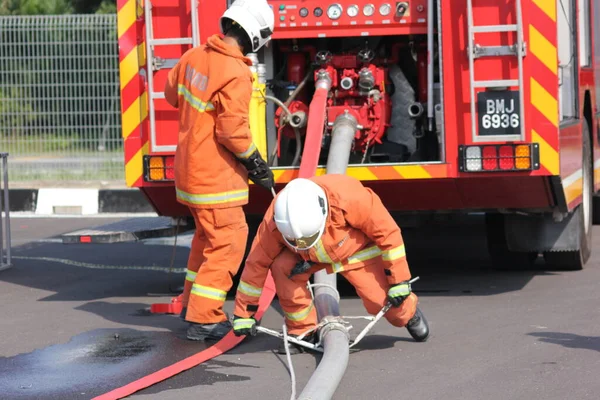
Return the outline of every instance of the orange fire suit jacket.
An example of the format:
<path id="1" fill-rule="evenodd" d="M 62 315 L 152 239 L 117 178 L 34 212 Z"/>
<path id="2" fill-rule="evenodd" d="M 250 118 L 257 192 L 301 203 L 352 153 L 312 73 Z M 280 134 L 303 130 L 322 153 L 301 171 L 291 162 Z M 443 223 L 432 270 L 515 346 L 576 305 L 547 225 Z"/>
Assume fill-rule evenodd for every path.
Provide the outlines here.
<path id="1" fill-rule="evenodd" d="M 166 102 L 179 109 L 179 128 L 178 143 L 175 159 L 175 187 L 178 201 L 191 207 L 200 208 L 225 208 L 245 205 L 248 201 L 248 178 L 247 171 L 237 158 L 247 158 L 256 148 L 253 143 L 249 123 L 249 104 L 251 99 L 253 78 L 249 67 L 253 62 L 244 56 L 238 48 L 226 44 L 217 34 L 208 39 L 206 44 L 187 51 L 169 74 L 164 90 Z"/>
<path id="2" fill-rule="evenodd" d="M 404 245 L 400 229 L 379 198 L 371 189 L 364 187 L 360 181 L 345 175 L 332 174 L 309 178 L 324 189 L 327 196 L 329 209 L 325 230 L 319 242 L 308 250 L 298 252 L 298 261 L 302 259 L 316 263 L 311 269 L 311 273 L 325 268 L 329 274 L 363 267 L 378 262 L 382 263 L 389 283 L 394 284 L 411 279 L 407 264 Z M 274 200 L 268 209 L 255 237 L 238 286 L 234 312 L 236 316 L 247 318 L 254 314 L 270 267 L 274 259 L 287 248 L 293 251 L 284 240 L 274 221 Z"/>

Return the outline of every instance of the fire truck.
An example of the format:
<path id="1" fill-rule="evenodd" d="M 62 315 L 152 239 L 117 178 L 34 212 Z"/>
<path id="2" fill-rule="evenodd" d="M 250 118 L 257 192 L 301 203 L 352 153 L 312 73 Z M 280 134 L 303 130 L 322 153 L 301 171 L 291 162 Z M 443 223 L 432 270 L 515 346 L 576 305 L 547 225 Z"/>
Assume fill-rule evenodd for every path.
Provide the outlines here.
<path id="1" fill-rule="evenodd" d="M 304 169 L 317 175 L 325 173 L 329 155 L 339 144 L 334 140 L 336 127 L 345 126 L 353 136 L 342 144 L 349 153 L 346 172 L 374 190 L 391 212 L 425 214 L 444 212 L 485 212 L 488 247 L 492 259 L 497 266 L 529 267 L 541 253 L 551 268 L 582 269 L 591 254 L 594 196 L 600 188 L 600 94 L 596 82 L 600 77 L 600 0 L 274 0 L 269 2 L 275 14 L 275 28 L 270 45 L 253 55 L 254 92 L 249 112 L 253 140 L 274 171 L 278 191 Z M 231 2 L 227 0 L 118 0 L 118 29 L 126 185 L 140 189 L 160 216 L 185 217 L 189 211 L 175 200 L 173 164 L 178 132 L 178 111 L 165 103 L 163 90 L 167 74 L 183 53 L 219 32 L 218 19 Z M 262 214 L 273 197 L 263 189 L 251 184 L 247 214 Z"/>

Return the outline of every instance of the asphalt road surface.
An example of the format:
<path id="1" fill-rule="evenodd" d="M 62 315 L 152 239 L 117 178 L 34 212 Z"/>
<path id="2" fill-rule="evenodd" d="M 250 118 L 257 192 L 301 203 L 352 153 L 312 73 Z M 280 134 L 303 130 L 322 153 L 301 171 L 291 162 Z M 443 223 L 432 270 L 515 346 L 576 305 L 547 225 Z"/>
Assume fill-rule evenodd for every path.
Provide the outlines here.
<path id="1" fill-rule="evenodd" d="M 542 263 L 530 271 L 493 271 L 487 258 L 482 221 L 475 217 L 466 223 L 404 230 L 412 273 L 421 277 L 414 287 L 433 333 L 427 343 L 415 343 L 404 329 L 397 329 L 382 320 L 351 355 L 347 371 L 334 399 L 442 399 L 446 400 L 517 399 L 599 399 L 600 382 L 600 231 L 595 226 L 594 253 L 585 270 L 576 272 L 547 272 Z M 107 219 L 12 218 L 14 268 L 0 272 L 0 399 L 90 399 L 201 351 L 205 345 L 184 340 L 185 324 L 174 315 L 151 315 L 146 311 L 151 303 L 168 301 L 182 284 L 190 237 L 179 237 L 173 271 L 169 272 L 173 240 L 107 245 L 63 245 L 55 238 L 61 233 L 115 221 Z M 291 385 L 285 358 L 274 353 L 279 339 L 259 335 L 226 354 L 130 396 L 141 399 L 238 399 L 249 400 L 290 399 Z M 299 394 L 318 363 L 319 357 L 312 354 L 292 356 Z M 365 315 L 361 303 L 346 283 L 340 282 L 343 315 Z M 283 320 L 275 301 L 261 325 L 280 330 Z M 358 332 L 365 323 L 357 322 L 352 332 Z M 225 307 L 232 310 L 231 299 Z"/>

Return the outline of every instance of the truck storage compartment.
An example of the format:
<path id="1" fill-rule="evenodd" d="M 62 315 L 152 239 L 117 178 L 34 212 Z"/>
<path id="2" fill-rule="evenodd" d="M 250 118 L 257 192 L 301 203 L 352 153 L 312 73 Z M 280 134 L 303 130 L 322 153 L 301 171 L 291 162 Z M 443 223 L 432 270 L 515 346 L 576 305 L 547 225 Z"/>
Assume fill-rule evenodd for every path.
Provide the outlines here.
<path id="1" fill-rule="evenodd" d="M 319 76 L 328 75 L 331 87 L 328 94 L 320 165 L 325 165 L 327 156 L 332 124 L 339 115 L 349 113 L 357 120 L 357 130 L 352 150 L 351 164 L 367 164 L 442 161 L 441 121 L 429 120 L 427 113 L 427 35 L 399 36 L 278 40 L 274 41 L 272 63 L 265 69 L 272 71 L 274 76 L 268 80 L 268 86 L 275 97 L 284 102 L 289 112 L 277 105 L 274 121 L 267 121 L 275 126 L 276 134 L 269 144 L 269 161 L 279 166 L 298 166 L 302 148 L 307 131 L 310 116 L 309 108 Z M 433 96 L 433 105 L 440 105 L 440 93 L 439 72 L 435 67 L 433 84 L 430 89 Z M 434 60 L 438 57 L 435 51 Z"/>

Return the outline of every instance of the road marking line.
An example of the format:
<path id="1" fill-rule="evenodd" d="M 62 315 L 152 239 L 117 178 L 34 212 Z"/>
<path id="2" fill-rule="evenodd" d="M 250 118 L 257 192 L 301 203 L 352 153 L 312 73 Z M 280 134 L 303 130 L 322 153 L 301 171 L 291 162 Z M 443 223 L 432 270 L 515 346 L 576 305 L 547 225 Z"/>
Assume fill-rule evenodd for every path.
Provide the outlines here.
<path id="1" fill-rule="evenodd" d="M 152 266 L 138 266 L 116 265 L 106 265 L 80 262 L 66 259 L 47 257 L 12 256 L 11 258 L 25 260 L 43 261 L 59 263 L 61 264 L 91 269 L 118 270 L 129 270 L 152 271 L 180 273 L 183 274 L 187 272 L 187 268 L 173 268 L 172 270 L 166 267 Z"/>

